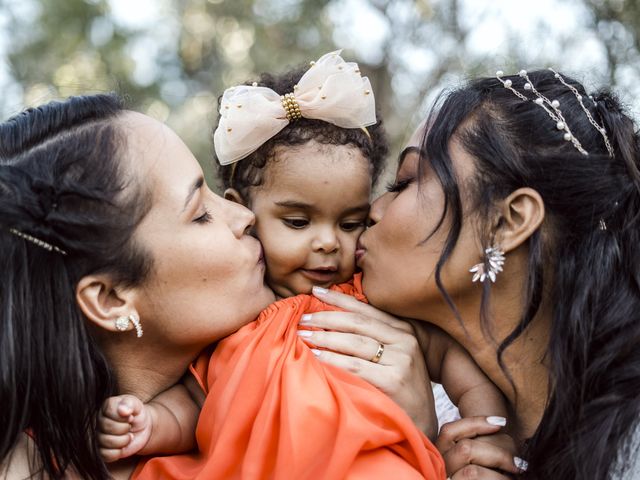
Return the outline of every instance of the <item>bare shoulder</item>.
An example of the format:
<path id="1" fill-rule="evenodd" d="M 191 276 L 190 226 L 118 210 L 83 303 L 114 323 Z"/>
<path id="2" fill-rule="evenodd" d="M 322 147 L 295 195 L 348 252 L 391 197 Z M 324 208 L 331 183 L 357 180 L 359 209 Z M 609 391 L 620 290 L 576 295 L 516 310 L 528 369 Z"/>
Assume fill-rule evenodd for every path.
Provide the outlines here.
<path id="1" fill-rule="evenodd" d="M 32 439 L 27 434 L 22 434 L 18 442 L 10 454 L 4 459 L 0 465 L 0 478 L 8 480 L 21 480 L 34 478 L 48 478 L 41 476 L 41 471 L 36 459 L 36 449 Z"/>
<path id="2" fill-rule="evenodd" d="M 37 454 L 35 445 L 32 439 L 28 435 L 23 434 L 12 451 L 0 464 L 0 479 L 5 480 L 49 480 L 48 475 L 42 475 L 41 468 L 37 461 Z M 109 465 L 109 470 L 114 480 L 124 480 L 129 479 L 135 468 L 138 461 L 138 456 Z M 64 477 L 69 480 L 80 480 L 79 476 L 72 472 L 68 472 Z"/>

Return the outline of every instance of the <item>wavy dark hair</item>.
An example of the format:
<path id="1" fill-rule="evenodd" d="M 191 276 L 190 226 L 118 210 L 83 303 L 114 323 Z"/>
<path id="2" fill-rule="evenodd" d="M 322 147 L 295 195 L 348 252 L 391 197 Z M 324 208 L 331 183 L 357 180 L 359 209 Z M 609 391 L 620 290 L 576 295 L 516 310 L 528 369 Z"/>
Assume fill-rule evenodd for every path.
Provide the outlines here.
<path id="1" fill-rule="evenodd" d="M 568 142 L 544 109 L 534 103 L 535 94 L 524 89 L 525 80 L 517 75 L 503 78 L 532 101 L 522 101 L 494 77 L 475 80 L 446 95 L 432 113 L 422 145 L 421 171 L 428 161 L 442 186 L 446 200 L 438 228 L 442 227 L 446 218 L 451 227 L 435 273 L 439 289 L 455 311 L 455 306 L 441 282 L 441 270 L 457 243 L 463 219 L 461 195 L 452 164 L 449 146 L 454 135 L 475 161 L 476 174 L 469 187 L 474 206 L 487 219 L 496 202 L 522 186 L 537 190 L 545 203 L 545 222 L 528 240 L 529 251 L 524 308 L 519 322 L 507 339 L 499 339 L 498 358 L 503 370 L 502 353 L 530 325 L 544 298 L 554 307 L 547 357 L 550 368 L 550 393 L 543 418 L 534 436 L 528 441 L 525 454 L 530 467 L 523 477 L 534 479 L 605 479 L 614 470 L 623 471 L 629 462 L 630 438 L 640 419 L 640 203 L 639 140 L 634 124 L 614 95 L 602 90 L 589 97 L 582 84 L 564 75 L 565 81 L 576 88 L 594 119 L 604 126 L 615 154 L 610 158 L 601 134 L 589 121 L 574 94 L 547 70 L 528 73 L 535 88 L 549 99 L 556 99 L 571 130 L 589 154 L 585 157 Z M 483 286 L 482 323 L 486 333 L 492 331 L 487 307 L 490 296 L 490 281 Z M 488 248 L 492 236 L 487 226 L 482 243 Z M 551 292 L 549 300 L 543 292 Z"/>
<path id="2" fill-rule="evenodd" d="M 278 146 L 300 146 L 312 141 L 328 145 L 348 145 L 358 148 L 364 157 L 369 161 L 373 187 L 383 170 L 388 152 L 388 143 L 382 121 L 378 116 L 378 122 L 374 125 L 367 127 L 368 136 L 364 130 L 342 128 L 324 121 L 302 118 L 289 124 L 271 139 L 266 142 L 257 150 L 240 161 L 229 165 L 220 165 L 214 151 L 214 162 L 223 189 L 235 188 L 245 199 L 249 199 L 249 188 L 262 185 L 264 168 L 273 157 Z M 267 87 L 282 95 L 293 92 L 295 86 L 305 72 L 307 68 L 297 68 L 279 75 L 263 73 L 257 82 L 258 86 Z M 222 97 L 218 97 L 219 105 Z M 245 84 L 250 85 L 252 81 Z"/>
<path id="3" fill-rule="evenodd" d="M 72 98 L 27 110 L 0 125 L 0 406 L 0 422 L 3 426 L 0 441 L 0 459 L 7 459 L 20 436 L 26 432 L 32 436 L 37 447 L 36 467 L 51 478 L 60 479 L 71 471 L 87 479 L 107 479 L 109 475 L 98 450 L 95 420 L 104 399 L 116 393 L 116 381 L 108 363 L 90 332 L 87 323 L 76 302 L 75 289 L 79 280 L 88 273 L 109 272 L 120 285 L 131 286 L 140 283 L 151 268 L 151 259 L 132 239 L 133 230 L 149 208 L 148 194 L 125 180 L 127 173 L 121 163 L 126 139 L 119 130 L 116 119 L 122 111 L 121 101 L 115 95 L 97 95 Z M 65 251 L 48 250 L 15 234 L 12 230 L 40 239 Z"/>

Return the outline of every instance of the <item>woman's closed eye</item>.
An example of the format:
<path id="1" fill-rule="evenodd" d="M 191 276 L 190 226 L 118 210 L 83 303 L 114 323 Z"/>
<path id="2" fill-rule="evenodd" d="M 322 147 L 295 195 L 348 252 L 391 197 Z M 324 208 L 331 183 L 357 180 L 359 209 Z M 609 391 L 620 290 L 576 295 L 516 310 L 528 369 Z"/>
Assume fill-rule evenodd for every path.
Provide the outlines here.
<path id="1" fill-rule="evenodd" d="M 212 216 L 210 212 L 205 208 L 204 213 L 193 220 L 194 223 L 203 224 L 208 223 L 212 220 Z"/>
<path id="2" fill-rule="evenodd" d="M 386 191 L 393 193 L 398 193 L 404 190 L 413 182 L 413 178 L 407 178 L 402 180 L 398 179 L 393 182 L 389 183 L 386 187 Z"/>
<path id="3" fill-rule="evenodd" d="M 309 220 L 305 218 L 283 218 L 282 220 L 284 224 L 291 228 L 297 229 L 301 229 L 304 228 L 309 225 Z"/>

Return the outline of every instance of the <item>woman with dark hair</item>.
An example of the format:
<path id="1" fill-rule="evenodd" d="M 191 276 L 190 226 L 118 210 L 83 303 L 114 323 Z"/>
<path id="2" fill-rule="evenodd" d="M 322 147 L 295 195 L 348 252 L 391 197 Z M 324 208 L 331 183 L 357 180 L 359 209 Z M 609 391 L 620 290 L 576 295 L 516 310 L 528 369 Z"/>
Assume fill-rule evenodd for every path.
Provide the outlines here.
<path id="1" fill-rule="evenodd" d="M 322 309 L 324 304 L 305 294 L 282 306 L 272 305 L 274 294 L 264 283 L 265 265 L 260 242 L 246 233 L 256 219 L 249 209 L 213 194 L 205 184 L 201 168 L 189 150 L 170 129 L 149 117 L 123 109 L 115 96 L 99 95 L 75 98 L 30 109 L 0 125 L 0 248 L 2 255 L 0 290 L 0 421 L 6 427 L 0 438 L 0 470 L 2 478 L 129 478 L 136 467 L 137 457 L 105 466 L 102 457 L 124 446 L 98 434 L 97 426 L 116 422 L 99 414 L 106 398 L 117 394 L 151 403 L 174 416 L 178 427 L 194 433 L 199 413 L 171 407 L 199 397 L 216 376 L 224 377 L 212 398 L 215 417 L 230 419 L 222 440 L 213 444 L 229 450 L 202 477 L 257 476 L 276 468 L 280 478 L 315 476 L 316 470 L 330 477 L 344 477 L 340 472 L 400 473 L 403 478 L 444 478 L 444 464 L 437 450 L 400 407 L 373 386 L 346 373 L 323 368 L 297 335 L 297 318 L 290 312 Z M 193 449 L 196 436 L 161 427 L 153 430 L 179 452 Z M 199 352 L 223 338 L 215 352 L 218 359 L 208 371 L 196 362 L 182 384 L 174 388 Z M 255 430 L 244 426 L 273 417 L 270 448 L 265 450 L 265 421 L 257 422 Z M 179 465 L 171 478 L 194 478 L 196 471 Z M 135 421 L 121 433 L 127 439 L 140 431 Z M 367 312 L 391 322 L 391 317 L 368 306 Z M 410 335 L 399 328 L 388 327 L 399 340 Z M 247 462 L 236 461 L 246 450 L 254 453 Z M 150 452 L 168 452 L 154 447 L 153 436 L 147 445 Z M 274 396 L 280 377 L 286 388 Z M 426 386 L 423 362 L 419 386 Z M 148 478 L 164 476 L 152 470 Z M 219 433 L 212 422 L 210 433 Z M 96 439 L 106 440 L 101 449 Z"/>
<path id="2" fill-rule="evenodd" d="M 525 479 L 576 479 L 630 478 L 637 467 L 640 409 L 640 171 L 638 136 L 633 123 L 614 96 L 604 91 L 589 96 L 582 85 L 562 74 L 548 70 L 475 80 L 447 95 L 401 155 L 395 183 L 371 208 L 372 225 L 362 236 L 357 254 L 363 273 L 363 288 L 371 304 L 395 314 L 436 324 L 461 343 L 507 398 L 513 414 L 509 429 L 520 443 Z M 466 419 L 444 426 L 438 442 L 451 478 L 499 478 L 513 466 L 513 453 L 484 443 L 478 435 L 489 431 L 484 419 Z M 361 316 L 322 312 L 313 315 L 312 326 L 342 331 L 314 334 L 314 344 L 347 354 L 322 352 L 319 358 L 331 363 L 358 365 L 378 349 L 380 324 Z M 351 301 L 331 291 L 319 296 L 324 300 L 347 308 Z"/>
<path id="3" fill-rule="evenodd" d="M 133 465 L 117 465 L 108 472 L 98 450 L 95 420 L 105 398 L 116 393 L 132 393 L 148 400 L 176 383 L 200 350 L 253 320 L 275 297 L 264 283 L 264 267 L 259 241 L 245 233 L 255 220 L 250 210 L 216 196 L 206 187 L 200 165 L 174 132 L 147 116 L 124 110 L 114 95 L 77 97 L 31 109 L 0 125 L 0 378 L 1 470 L 3 478 L 47 477 L 62 478 L 71 473 L 86 479 L 107 479 L 112 474 L 131 472 Z M 195 424 L 196 418 L 185 418 L 180 420 Z"/>

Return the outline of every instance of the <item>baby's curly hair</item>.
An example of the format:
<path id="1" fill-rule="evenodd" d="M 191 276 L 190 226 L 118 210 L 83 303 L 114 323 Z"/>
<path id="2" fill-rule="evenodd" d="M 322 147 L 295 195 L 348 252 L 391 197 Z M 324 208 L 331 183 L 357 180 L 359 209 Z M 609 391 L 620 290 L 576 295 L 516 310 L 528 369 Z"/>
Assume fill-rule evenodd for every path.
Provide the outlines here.
<path id="1" fill-rule="evenodd" d="M 364 129 L 352 129 L 342 128 L 320 120 L 302 118 L 288 124 L 285 128 L 262 145 L 255 151 L 240 161 L 230 165 L 220 165 L 214 150 L 214 160 L 223 189 L 234 188 L 241 194 L 243 198 L 248 199 L 248 188 L 262 185 L 264 168 L 273 157 L 278 146 L 300 146 L 312 140 L 324 145 L 349 145 L 358 148 L 370 164 L 372 179 L 374 187 L 383 170 L 388 151 L 388 143 L 382 122 L 379 118 L 377 123 Z M 267 87 L 282 95 L 293 92 L 295 86 L 305 72 L 307 68 L 297 68 L 280 75 L 263 73 L 257 83 L 260 86 Z M 222 95 L 218 100 L 219 106 Z M 252 81 L 245 84 L 251 85 Z"/>

